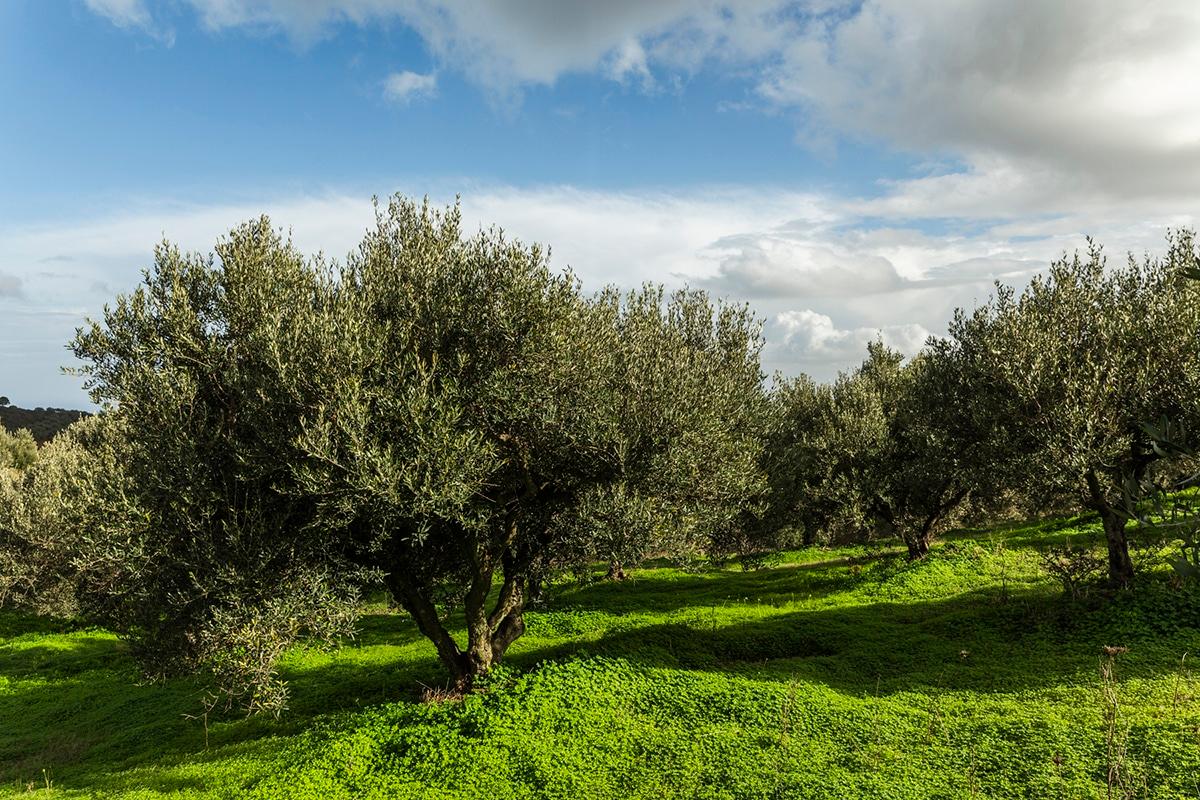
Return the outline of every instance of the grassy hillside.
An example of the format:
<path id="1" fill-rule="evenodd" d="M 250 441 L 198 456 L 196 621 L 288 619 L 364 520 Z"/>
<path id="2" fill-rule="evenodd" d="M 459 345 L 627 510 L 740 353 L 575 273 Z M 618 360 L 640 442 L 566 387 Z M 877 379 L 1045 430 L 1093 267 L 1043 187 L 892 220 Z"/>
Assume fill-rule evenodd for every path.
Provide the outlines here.
<path id="1" fill-rule="evenodd" d="M 557 586 L 544 607 L 528 614 L 528 631 L 488 689 L 461 702 L 420 702 L 421 688 L 444 680 L 431 648 L 403 616 L 373 608 L 357 640 L 334 652 L 295 650 L 284 663 L 293 698 L 283 719 L 188 719 L 198 708 L 197 687 L 185 680 L 142 686 L 120 643 L 104 631 L 18 616 L 0 615 L 0 792 L 23 796 L 345 797 L 964 798 L 1200 797 L 1200 648 L 1200 591 L 1170 587 L 1164 574 L 1144 576 L 1139 592 L 1111 603 L 1069 601 L 1039 567 L 1037 548 L 1069 537 L 1078 544 L 1096 536 L 1095 524 L 1075 520 L 957 535 L 920 564 L 858 550 L 789 552 L 761 571 L 646 569 L 622 585 Z M 1104 646 L 1129 648 L 1106 656 Z"/>

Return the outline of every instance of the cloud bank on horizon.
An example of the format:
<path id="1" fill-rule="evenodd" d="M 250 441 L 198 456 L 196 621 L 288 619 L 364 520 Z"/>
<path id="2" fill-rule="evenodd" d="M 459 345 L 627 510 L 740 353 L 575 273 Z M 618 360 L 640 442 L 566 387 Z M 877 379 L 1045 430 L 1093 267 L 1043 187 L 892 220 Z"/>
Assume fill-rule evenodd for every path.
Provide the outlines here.
<path id="1" fill-rule="evenodd" d="M 374 101 L 398 114 L 460 115 L 471 97 L 493 119 L 478 137 L 521 130 L 536 100 L 567 120 L 583 106 L 588 126 L 630 127 L 635 116 L 653 123 L 710 106 L 697 139 L 692 182 L 656 175 L 652 164 L 605 160 L 609 181 L 522 182 L 518 163 L 508 175 L 429 174 L 401 162 L 390 166 L 401 178 L 347 181 L 305 166 L 294 190 L 254 194 L 252 169 L 237 197 L 188 198 L 147 193 L 132 182 L 120 209 L 0 225 L 0 377 L 27 385 L 36 403 L 79 404 L 78 388 L 53 374 L 71 330 L 116 292 L 130 289 L 163 234 L 189 248 L 207 250 L 223 230 L 264 210 L 293 231 L 299 246 L 337 256 L 349 250 L 373 218 L 368 195 L 404 191 L 446 202 L 459 192 L 471 224 L 499 224 L 519 238 L 550 243 L 557 264 L 575 268 L 587 286 L 655 281 L 696 285 L 753 305 L 767 320 L 767 367 L 828 378 L 862 359 L 866 342 L 877 336 L 909 353 L 943 330 L 952 310 L 984 300 L 994 280 L 1019 283 L 1091 233 L 1115 256 L 1159 250 L 1167 226 L 1194 225 L 1200 182 L 1200 96 L 1179 86 L 1200 70 L 1200 6 L 1189 0 L 1148 4 L 1118 0 L 1025 4 L 980 0 L 951 4 L 926 0 L 701 1 L 427 0 L 84 0 L 87 18 L 132 47 L 171 49 L 186 36 L 278 51 L 274 59 L 300 59 L 374 32 L 403 31 L 420 42 L 421 64 L 407 56 L 360 82 L 364 105 Z M 722 138 L 719 128 L 731 116 L 761 125 L 787 124 L 791 141 L 757 158 L 814 164 L 812 178 L 708 180 L 706 171 L 719 159 L 748 158 L 741 140 Z M 630 152 L 662 143 L 629 135 Z M 346 63 L 363 60 L 349 48 Z"/>

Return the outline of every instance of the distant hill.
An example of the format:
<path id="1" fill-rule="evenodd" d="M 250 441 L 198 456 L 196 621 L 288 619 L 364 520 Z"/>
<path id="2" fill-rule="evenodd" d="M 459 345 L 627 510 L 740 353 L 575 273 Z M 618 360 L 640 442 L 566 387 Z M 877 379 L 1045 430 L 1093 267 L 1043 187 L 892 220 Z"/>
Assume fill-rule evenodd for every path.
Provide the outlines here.
<path id="1" fill-rule="evenodd" d="M 30 430 L 39 444 L 43 444 L 51 439 L 59 432 L 72 423 L 87 415 L 87 412 L 54 408 L 45 408 L 25 409 L 10 405 L 0 406 L 0 425 L 11 431 L 25 428 Z"/>

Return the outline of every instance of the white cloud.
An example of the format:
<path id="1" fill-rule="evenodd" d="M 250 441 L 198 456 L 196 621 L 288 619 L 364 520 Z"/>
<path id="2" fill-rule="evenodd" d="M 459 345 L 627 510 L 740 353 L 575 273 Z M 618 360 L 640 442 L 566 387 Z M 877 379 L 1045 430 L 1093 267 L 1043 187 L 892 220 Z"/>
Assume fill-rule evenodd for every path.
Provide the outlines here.
<path id="1" fill-rule="evenodd" d="M 108 18 L 115 24 L 121 27 L 147 29 L 151 27 L 152 19 L 142 0 L 84 0 L 86 6 L 95 13 L 99 14 Z"/>
<path id="2" fill-rule="evenodd" d="M 723 238 L 787 225 L 791 220 L 832 220 L 834 212 L 826 199 L 814 195 L 781 191 L 765 193 L 743 188 L 710 187 L 688 192 L 651 192 L 592 191 L 569 187 L 523 189 L 508 187 L 463 194 L 464 210 L 472 220 L 494 221 L 516 236 L 551 244 L 556 265 L 570 264 L 589 287 L 613 281 L 630 287 L 646 280 L 697 283 L 715 277 L 720 267 L 720 256 L 710 247 Z"/>
<path id="3" fill-rule="evenodd" d="M 842 296 L 864 293 L 871 294 L 897 290 L 905 284 L 891 262 L 878 254 L 848 252 L 845 248 L 831 246 L 828 233 L 815 228 L 802 237 L 781 235 L 777 232 L 748 232 L 719 240 L 709 249 L 720 256 L 719 274 L 706 283 L 712 288 L 751 298 L 822 296 Z"/>
<path id="4" fill-rule="evenodd" d="M 623 84 L 636 80 L 646 91 L 654 88 L 654 81 L 648 64 L 646 52 L 639 41 L 633 37 L 626 40 L 613 50 L 606 66 L 606 72 L 610 78 Z"/>
<path id="5" fill-rule="evenodd" d="M 159 25 L 153 18 L 146 6 L 144 0 L 84 0 L 86 6 L 95 13 L 107 18 L 115 25 L 124 29 L 139 30 L 159 40 L 168 46 L 174 43 L 174 32 L 168 27 Z"/>
<path id="6" fill-rule="evenodd" d="M 22 281 L 19 277 L 0 272 L 0 298 L 7 297 L 18 298 L 23 295 L 22 285 Z"/>
<path id="7" fill-rule="evenodd" d="M 768 333 L 774 333 L 770 347 L 774 360 L 791 366 L 802 365 L 826 378 L 833 369 L 844 369 L 864 359 L 868 343 L 880 339 L 887 345 L 907 355 L 917 352 L 930 335 L 930 331 L 918 324 L 908 324 L 877 327 L 837 328 L 830 316 L 807 309 L 782 312 L 774 317 Z"/>
<path id="8" fill-rule="evenodd" d="M 852 205 L 828 196 L 732 187 L 708 187 L 682 192 L 589 191 L 565 186 L 531 187 L 441 185 L 405 187 L 410 196 L 429 192 L 434 202 L 446 203 L 461 191 L 467 232 L 495 223 L 515 238 L 550 244 L 555 267 L 572 266 L 587 290 L 612 282 L 629 288 L 645 281 L 702 286 L 735 300 L 747 300 L 768 321 L 765 363 L 769 370 L 804 371 L 824 380 L 861 360 L 866 343 L 881 332 L 887 343 L 911 353 L 929 333 L 941 334 L 955 306 L 970 307 L 988 297 L 994 277 L 1020 284 L 1064 250 L 1083 246 L 1083 232 L 1097 232 L 1115 258 L 1127 250 L 1161 252 L 1165 226 L 1194 220 L 1153 216 L 1136 204 L 1124 210 L 1126 221 L 1100 215 L 1047 218 L 935 235 L 894 223 L 867 229 Z M 375 217 L 365 194 L 329 194 L 204 206 L 128 202 L 119 216 L 0 229 L 0 273 L 20 282 L 21 296 L 0 296 L 0 373 L 34 389 L 21 394 L 36 404 L 80 405 L 76 383 L 56 373 L 68 358 L 63 346 L 86 315 L 96 316 L 115 293 L 132 290 L 150 259 L 152 246 L 164 236 L 190 250 L 210 251 L 216 239 L 236 224 L 265 212 L 279 225 L 292 229 L 295 243 L 304 252 L 323 251 L 335 259 L 352 250 Z"/>
<path id="9" fill-rule="evenodd" d="M 839 209 L 843 215 L 832 223 L 797 220 L 769 229 L 760 227 L 720 239 L 706 250 L 719 260 L 716 274 L 700 281 L 704 286 L 719 292 L 760 301 L 814 298 L 858 298 L 869 304 L 884 302 L 876 296 L 922 293 L 966 285 L 989 286 L 996 280 L 1021 280 L 1045 266 L 1045 243 L 1025 247 L 987 235 L 931 235 L 905 227 L 856 228 L 849 224 L 862 219 L 847 212 L 855 204 L 831 204 L 830 209 Z"/>
<path id="10" fill-rule="evenodd" d="M 1200 97 L 1180 83 L 1200 71 L 1200 5 L 1191 0 L 1078 0 L 1014 4 L 1006 0 L 969 0 L 948 4 L 940 0 L 624 0 L 519 0 L 502 4 L 483 0 L 184 0 L 210 30 L 249 27 L 281 31 L 300 43 L 310 42 L 343 25 L 369 26 L 400 22 L 419 33 L 438 63 L 504 98 L 526 84 L 552 84 L 564 73 L 593 72 L 649 88 L 659 72 L 690 73 L 712 64 L 727 72 L 732 66 L 766 102 L 788 112 L 799 111 L 800 139 L 816 147 L 829 147 L 840 136 L 863 137 L 915 153 L 953 157 L 965 170 L 890 183 L 877 211 L 914 216 L 1012 217 L 1030 213 L 1062 213 L 1136 197 L 1181 207 L 1194 201 L 1200 178 Z M 154 31 L 159 25 L 142 0 L 85 0 L 90 8 L 125 27 Z M 745 104 L 743 82 L 733 100 Z"/>
<path id="11" fill-rule="evenodd" d="M 647 58 L 678 69 L 693 69 L 709 57 L 760 55 L 779 45 L 783 31 L 774 17 L 785 4 L 782 0 L 741 0 L 737 3 L 706 0 L 616 0 L 599 4 L 590 0 L 522 0 L 501 4 L 486 0 L 186 0 L 209 30 L 243 27 L 282 31 L 300 44 L 315 42 L 339 24 L 369 25 L 397 20 L 417 31 L 438 58 L 489 89 L 505 92 L 526 83 L 551 84 L 562 74 L 604 68 L 618 80 L 635 73 L 642 81 L 648 73 Z M 140 0 L 89 0 L 89 6 L 120 24 L 150 29 L 149 14 Z"/>
<path id="12" fill-rule="evenodd" d="M 437 77 L 435 73 L 422 74 L 410 71 L 402 71 L 390 74 L 384 81 L 384 98 L 392 102 L 406 104 L 415 98 L 430 97 L 436 94 L 437 88 Z"/>
<path id="13" fill-rule="evenodd" d="M 759 91 L 780 106 L 805 108 L 829 127 L 919 153 L 953 153 L 970 164 L 967 174 L 931 178 L 900 185 L 897 200 L 916 214 L 1013 213 L 1028 207 L 1062 210 L 1069 201 L 1139 197 L 1193 198 L 1200 171 L 1200 100 L 1194 92 L 1180 91 L 1180 80 L 1200 70 L 1200 5 L 1188 0 L 1028 3 L 982 0 L 948 4 L 934 0 L 867 0 L 855 14 L 821 19 L 784 47 L 777 62 L 765 70 Z"/>

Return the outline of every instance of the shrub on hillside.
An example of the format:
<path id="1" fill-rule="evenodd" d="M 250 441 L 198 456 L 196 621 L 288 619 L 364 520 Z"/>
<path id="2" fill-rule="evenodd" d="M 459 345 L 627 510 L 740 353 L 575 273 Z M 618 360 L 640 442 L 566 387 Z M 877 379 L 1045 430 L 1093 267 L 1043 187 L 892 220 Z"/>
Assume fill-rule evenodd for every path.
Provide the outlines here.
<path id="1" fill-rule="evenodd" d="M 120 496 L 124 489 L 118 442 L 121 437 L 107 418 L 93 417 L 77 423 L 43 447 L 36 462 L 23 472 L 12 477 L 0 490 L 6 492 L 6 502 L 0 503 L 0 604 L 22 606 L 39 612 L 62 616 L 74 615 L 79 609 L 78 598 L 82 595 L 98 601 L 101 597 L 81 592 L 77 579 L 84 570 L 103 583 L 101 563 L 109 542 L 105 531 L 121 537 L 134 518 L 115 512 L 111 499 Z"/>
<path id="2" fill-rule="evenodd" d="M 0 472 L 12 472 L 25 470 L 37 460 L 38 452 L 37 443 L 29 429 L 20 429 L 13 432 L 6 430 L 4 426 L 0 423 Z"/>
<path id="3" fill-rule="evenodd" d="M 1105 573 L 1106 561 L 1096 556 L 1089 549 L 1074 548 L 1067 544 L 1060 547 L 1053 547 L 1043 550 L 1041 554 L 1041 563 L 1044 570 L 1062 584 L 1065 594 L 1075 601 L 1085 597 L 1093 582 Z"/>
<path id="4" fill-rule="evenodd" d="M 24 429 L 29 431 L 38 444 L 44 444 L 70 425 L 85 416 L 85 412 L 54 408 L 41 408 L 27 409 L 0 403 L 0 427 L 6 427 L 10 430 Z"/>

